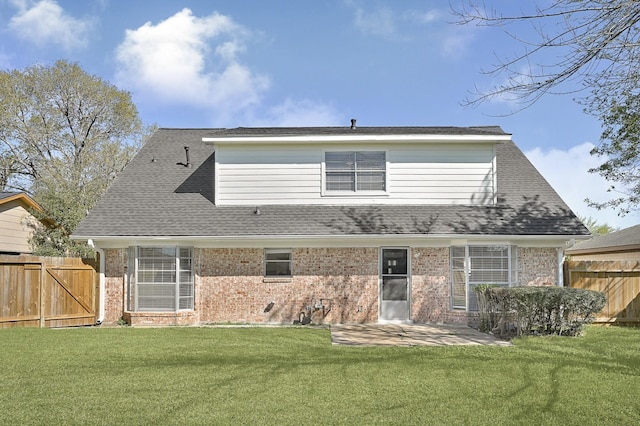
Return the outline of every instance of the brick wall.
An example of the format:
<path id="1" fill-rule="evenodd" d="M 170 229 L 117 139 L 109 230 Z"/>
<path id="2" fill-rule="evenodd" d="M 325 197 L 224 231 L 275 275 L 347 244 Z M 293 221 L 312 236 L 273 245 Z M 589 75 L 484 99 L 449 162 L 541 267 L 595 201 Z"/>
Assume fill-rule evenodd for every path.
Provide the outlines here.
<path id="1" fill-rule="evenodd" d="M 292 323 L 308 316 L 316 323 L 357 322 L 377 322 L 378 308 L 377 300 L 378 288 L 378 248 L 332 249 L 292 249 L 292 278 L 263 278 L 263 249 L 197 249 L 197 272 L 196 304 L 202 322 Z"/>
<path id="2" fill-rule="evenodd" d="M 359 323 L 378 322 L 378 276 L 379 248 L 305 248 L 292 250 L 292 278 L 264 278 L 263 249 L 194 249 L 195 290 L 195 310 L 191 312 L 153 314 L 149 313 L 129 313 L 125 311 L 123 299 L 127 269 L 127 249 L 105 249 L 105 324 L 114 324 L 122 317 L 134 324 L 173 324 L 178 325 L 204 323 L 276 323 L 290 324 L 297 320 L 310 319 L 315 323 Z M 411 312 L 413 322 L 464 323 L 468 322 L 468 312 L 451 309 L 450 292 L 449 248 L 411 248 L 412 286 Z M 556 250 L 551 248 L 519 248 L 520 285 L 556 285 L 558 271 Z"/>
<path id="3" fill-rule="evenodd" d="M 105 324 L 116 324 L 123 315 L 125 278 L 127 272 L 128 254 L 127 249 L 105 249 L 105 316 L 103 322 Z"/>
<path id="4" fill-rule="evenodd" d="M 440 323 L 447 322 L 448 315 L 450 308 L 449 253 L 449 248 L 413 248 L 411 252 L 412 280 L 412 292 L 411 307 L 412 317 L 415 322 L 431 322 Z"/>
<path id="5" fill-rule="evenodd" d="M 518 248 L 518 253 L 521 270 L 519 279 L 520 285 L 529 286 L 549 286 L 558 284 L 558 256 L 555 248 Z"/>

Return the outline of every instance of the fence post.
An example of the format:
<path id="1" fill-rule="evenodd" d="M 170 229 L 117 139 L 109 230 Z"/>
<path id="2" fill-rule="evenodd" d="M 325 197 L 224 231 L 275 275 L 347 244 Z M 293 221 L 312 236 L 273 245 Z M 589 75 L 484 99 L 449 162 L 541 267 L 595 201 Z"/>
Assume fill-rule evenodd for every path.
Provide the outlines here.
<path id="1" fill-rule="evenodd" d="M 40 328 L 44 328 L 46 324 L 45 323 L 45 304 L 46 300 L 45 293 L 45 282 L 46 266 L 42 260 L 39 264 L 40 266 L 40 277 L 39 282 L 40 280 L 39 291 L 40 295 L 39 312 L 39 316 Z"/>

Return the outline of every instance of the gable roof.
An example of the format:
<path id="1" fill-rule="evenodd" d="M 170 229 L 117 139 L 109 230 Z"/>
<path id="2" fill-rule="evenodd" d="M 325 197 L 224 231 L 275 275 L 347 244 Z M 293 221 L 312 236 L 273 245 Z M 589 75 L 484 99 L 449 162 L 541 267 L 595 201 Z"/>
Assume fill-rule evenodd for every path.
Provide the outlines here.
<path id="1" fill-rule="evenodd" d="M 637 225 L 604 235 L 597 236 L 589 240 L 579 242 L 569 249 L 566 250 L 566 254 L 571 255 L 597 253 L 615 252 L 622 251 L 640 251 L 640 225 Z"/>
<path id="2" fill-rule="evenodd" d="M 512 141 L 496 144 L 498 204 L 494 206 L 432 205 L 378 205 L 374 206 L 278 205 L 259 206 L 259 215 L 254 206 L 217 206 L 213 205 L 214 147 L 202 142 L 203 138 L 236 135 L 284 135 L 295 131 L 287 128 L 257 129 L 238 128 L 234 129 L 158 129 L 75 231 L 73 237 L 79 239 L 102 237 L 190 237 L 298 236 L 377 235 L 426 235 L 439 236 L 478 235 L 505 235 L 586 236 L 590 233 Z M 356 131 L 370 133 L 404 134 L 408 132 L 434 134 L 452 134 L 509 135 L 497 127 L 470 127 L 466 128 L 444 127 L 401 127 L 369 128 L 357 127 Z M 350 128 L 299 128 L 296 132 L 306 134 L 351 132 Z M 189 146 L 192 167 L 185 167 L 184 146 Z"/>
<path id="3" fill-rule="evenodd" d="M 11 202 L 12 201 L 17 200 L 21 202 L 27 206 L 41 211 L 41 207 L 30 197 L 26 193 L 22 192 L 8 192 L 0 191 L 0 205 Z"/>

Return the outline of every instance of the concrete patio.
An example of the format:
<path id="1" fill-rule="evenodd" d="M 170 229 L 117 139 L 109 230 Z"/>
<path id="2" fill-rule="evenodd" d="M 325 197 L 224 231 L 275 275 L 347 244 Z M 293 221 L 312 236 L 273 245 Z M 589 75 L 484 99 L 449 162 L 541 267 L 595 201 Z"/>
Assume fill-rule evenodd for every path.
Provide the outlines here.
<path id="1" fill-rule="evenodd" d="M 334 325 L 330 327 L 333 345 L 372 346 L 418 346 L 422 345 L 435 346 L 466 345 L 488 345 L 511 346 L 511 343 L 463 325 L 419 324 L 350 324 L 346 325 Z"/>

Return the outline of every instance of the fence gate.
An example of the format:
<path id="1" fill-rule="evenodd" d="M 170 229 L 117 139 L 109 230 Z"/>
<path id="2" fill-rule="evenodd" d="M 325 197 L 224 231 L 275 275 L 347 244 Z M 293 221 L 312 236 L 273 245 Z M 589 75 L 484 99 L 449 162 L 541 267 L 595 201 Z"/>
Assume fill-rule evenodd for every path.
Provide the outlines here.
<path id="1" fill-rule="evenodd" d="M 566 261 L 564 267 L 565 285 L 572 287 L 598 291 L 604 293 L 607 298 L 607 303 L 603 309 L 597 316 L 596 322 L 605 323 L 640 323 L 640 262 L 634 261 Z"/>
<path id="2" fill-rule="evenodd" d="M 96 319 L 97 293 L 97 283 L 96 262 L 75 258 L 61 258 L 26 256 L 0 256 L 0 328 L 13 327 L 59 327 L 93 325 Z"/>

